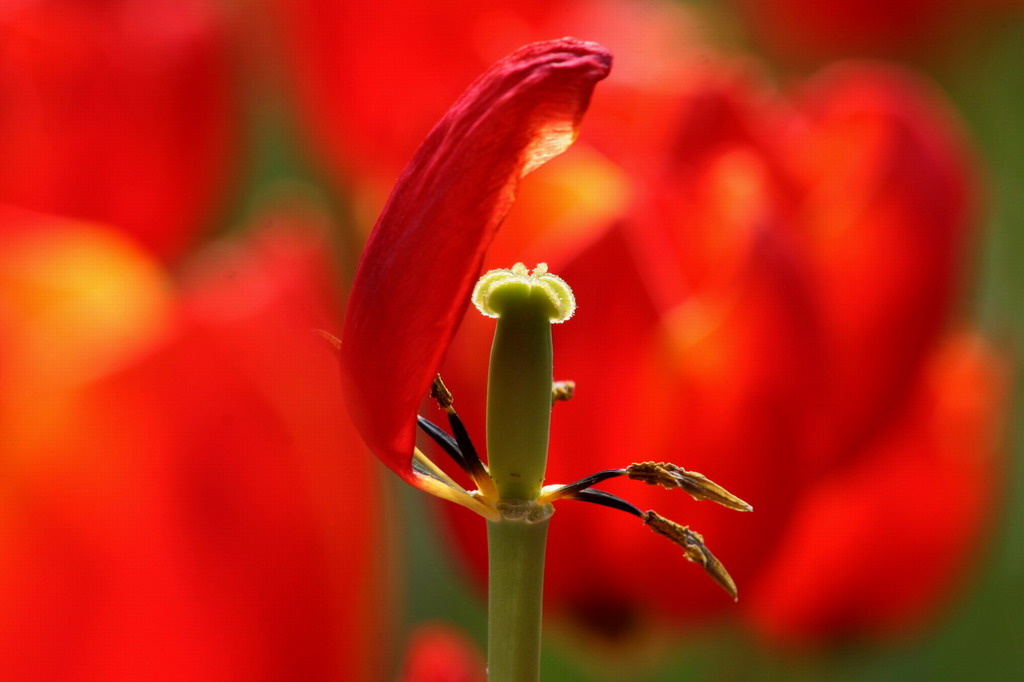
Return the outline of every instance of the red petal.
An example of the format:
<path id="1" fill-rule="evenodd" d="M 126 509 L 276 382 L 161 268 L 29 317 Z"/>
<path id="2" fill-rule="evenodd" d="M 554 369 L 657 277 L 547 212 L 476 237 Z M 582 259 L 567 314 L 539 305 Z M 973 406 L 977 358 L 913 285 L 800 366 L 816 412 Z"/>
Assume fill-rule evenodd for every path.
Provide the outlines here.
<path id="1" fill-rule="evenodd" d="M 55 2 L 4 3 L 0 16 L 0 101 L 4 101 L 0 125 L 0 199 L 10 204 L 110 224 L 164 260 L 174 258 L 188 247 L 220 206 L 234 170 L 240 141 L 238 87 L 234 84 L 227 16 L 206 0 L 185 0 L 162 6 L 136 0 L 115 0 L 101 3 Z"/>
<path id="2" fill-rule="evenodd" d="M 852 456 L 857 443 L 896 418 L 932 348 L 940 339 L 956 295 L 965 242 L 975 221 L 973 202 L 973 169 L 956 125 L 944 110 L 943 101 L 918 80 L 903 72 L 864 64 L 852 63 L 823 72 L 813 83 L 802 105 L 812 129 L 806 135 L 793 137 L 794 163 L 805 191 L 799 239 L 806 243 L 822 301 L 832 367 L 819 412 L 821 419 L 817 445 L 821 466 Z"/>
<path id="3" fill-rule="evenodd" d="M 371 449 L 390 467 L 410 482 L 416 481 L 411 467 L 416 411 L 461 318 L 484 253 L 513 202 L 520 177 L 569 147 L 595 84 L 608 74 L 612 56 L 601 46 L 568 38 L 525 46 L 491 68 L 468 89 L 431 132 L 399 180 L 369 240 L 352 289 L 342 347 L 343 372 L 353 418 Z"/>
<path id="4" fill-rule="evenodd" d="M 314 151 L 341 187 L 359 186 L 359 201 L 379 205 L 377 194 L 389 187 L 422 140 L 424 134 L 475 76 L 520 45 L 561 35 L 586 35 L 609 48 L 616 56 L 617 82 L 603 93 L 604 121 L 594 120 L 595 111 L 588 115 L 588 140 L 599 140 L 603 151 L 620 150 L 620 155 L 636 161 L 640 144 L 654 152 L 653 104 L 663 95 L 655 83 L 677 83 L 691 66 L 687 61 L 704 41 L 694 20 L 678 3 L 623 3 L 616 0 L 577 2 L 570 0 L 505 0 L 499 4 L 452 0 L 375 0 L 371 2 L 337 2 L 333 0 L 272 0 L 273 19 L 286 44 L 285 62 L 302 125 L 315 143 Z M 381 59 L 381 55 L 416 54 L 416 60 Z M 599 126 L 606 134 L 595 134 Z"/>
<path id="5" fill-rule="evenodd" d="M 51 218 L 0 212 L 5 241 L 0 255 L 0 472 L 5 494 L 0 514 L 0 678 L 6 680 L 144 680 L 148 682 L 250 680 L 382 680 L 380 637 L 392 606 L 376 535 L 375 463 L 363 455 L 357 433 L 337 414 L 344 409 L 331 353 L 311 330 L 339 317 L 325 242 L 275 213 L 274 227 L 230 251 L 223 244 L 186 274 L 187 294 L 175 299 L 155 261 L 113 232 Z"/>
<path id="6" fill-rule="evenodd" d="M 951 339 L 932 359 L 908 418 L 884 437 L 854 465 L 827 478 L 801 500 L 799 511 L 771 562 L 751 591 L 750 616 L 765 636 L 793 644 L 820 644 L 835 638 L 871 634 L 896 634 L 932 615 L 971 563 L 997 507 L 994 501 L 999 463 L 996 438 L 1005 410 L 1005 366 L 975 337 L 965 335 Z"/>

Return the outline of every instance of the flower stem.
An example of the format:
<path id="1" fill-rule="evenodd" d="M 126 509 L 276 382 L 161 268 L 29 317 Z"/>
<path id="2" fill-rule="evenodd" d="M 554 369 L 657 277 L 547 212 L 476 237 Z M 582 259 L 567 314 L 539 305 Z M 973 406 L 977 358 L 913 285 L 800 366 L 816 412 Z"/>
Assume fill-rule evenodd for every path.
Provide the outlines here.
<path id="1" fill-rule="evenodd" d="M 535 523 L 507 520 L 488 522 L 489 569 L 488 648 L 488 682 L 535 682 L 539 680 L 540 664 L 542 600 L 545 549 L 549 518 Z"/>

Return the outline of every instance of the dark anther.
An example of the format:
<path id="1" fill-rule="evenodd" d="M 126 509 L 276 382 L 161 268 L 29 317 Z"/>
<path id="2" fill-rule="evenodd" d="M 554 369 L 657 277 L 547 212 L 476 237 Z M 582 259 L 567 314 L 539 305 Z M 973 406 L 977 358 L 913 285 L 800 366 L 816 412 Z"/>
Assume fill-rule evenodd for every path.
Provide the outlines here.
<path id="1" fill-rule="evenodd" d="M 446 387 L 441 378 L 440 374 L 437 374 L 431 386 L 431 398 L 435 399 L 443 410 L 451 407 L 453 400 L 452 394 Z"/>
<path id="2" fill-rule="evenodd" d="M 479 486 L 483 479 L 489 476 L 487 468 L 482 461 L 461 419 L 453 407 L 453 395 L 445 385 L 439 373 L 433 381 L 431 388 L 431 396 L 446 413 L 452 431 L 453 437 L 422 417 L 419 417 L 421 427 L 443 448 L 453 457 L 459 465 Z M 450 448 L 454 448 L 459 453 L 456 457 Z M 430 432 L 424 422 L 435 430 Z M 442 442 L 439 438 L 443 438 L 447 442 Z"/>
<path id="3" fill-rule="evenodd" d="M 565 499 L 570 499 L 592 503 L 608 507 L 629 513 L 639 518 L 644 519 L 644 512 L 635 506 L 625 500 L 614 495 L 603 491 L 590 489 L 583 489 L 566 496 Z"/>

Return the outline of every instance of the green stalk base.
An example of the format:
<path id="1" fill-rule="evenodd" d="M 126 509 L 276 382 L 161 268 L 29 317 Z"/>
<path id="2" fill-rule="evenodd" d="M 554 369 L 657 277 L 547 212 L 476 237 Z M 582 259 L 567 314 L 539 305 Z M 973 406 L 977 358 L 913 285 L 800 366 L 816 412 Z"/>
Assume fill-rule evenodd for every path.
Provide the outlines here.
<path id="1" fill-rule="evenodd" d="M 544 562 L 549 519 L 536 523 L 513 521 L 488 522 L 489 571 L 488 642 L 488 682 L 539 682 L 540 669 L 541 629 Z"/>

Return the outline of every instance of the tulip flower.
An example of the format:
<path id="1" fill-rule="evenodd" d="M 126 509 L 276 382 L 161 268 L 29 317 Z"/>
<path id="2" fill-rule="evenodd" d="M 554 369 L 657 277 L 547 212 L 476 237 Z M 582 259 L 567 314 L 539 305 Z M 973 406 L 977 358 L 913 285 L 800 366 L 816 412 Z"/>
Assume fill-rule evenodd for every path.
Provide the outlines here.
<path id="1" fill-rule="evenodd" d="M 334 360 L 310 329 L 330 325 L 339 315 L 323 240 L 307 230 L 277 228 L 193 261 L 182 285 L 173 282 L 153 257 L 110 228 L 14 210 L 0 212 L 0 255 L 0 487 L 0 677 L 12 680 L 381 680 L 382 636 L 389 605 L 374 521 L 375 473 L 347 422 L 333 370 Z"/>
<path id="2" fill-rule="evenodd" d="M 575 381 L 573 400 L 554 408 L 548 477 L 568 481 L 620 462 L 624 452 L 656 461 L 681 460 L 756 504 L 757 513 L 737 515 L 715 506 L 695 505 L 652 488 L 639 501 L 690 523 L 714 541 L 715 553 L 746 592 L 738 607 L 766 635 L 791 642 L 821 644 L 844 637 L 888 634 L 920 622 L 953 593 L 992 520 L 998 459 L 992 440 L 1001 420 L 1000 362 L 974 333 L 949 333 L 961 262 L 972 224 L 973 169 L 957 127 L 935 94 L 908 73 L 861 63 L 826 70 L 787 101 L 746 73 L 711 62 L 691 77 L 677 97 L 677 126 L 662 144 L 663 161 L 647 173 L 632 175 L 637 205 L 585 242 L 574 233 L 546 240 L 559 273 L 574 287 L 580 310 L 556 335 L 555 378 Z M 566 505 L 551 526 L 545 608 L 554 618 L 609 640 L 628 640 L 655 625 L 694 626 L 735 611 L 725 599 L 703 589 L 672 548 L 644 542 L 622 518 L 599 519 Z M 459 386 L 460 412 L 468 430 L 484 422 L 483 390 L 471 381 L 485 366 L 486 325 L 470 316 L 464 323 L 441 371 L 449 384 Z M 453 538 L 476 577 L 485 576 L 485 538 L 471 518 L 446 508 Z M 672 576 L 672 590 L 654 590 L 637 568 L 655 566 Z M 885 545 L 891 557 L 882 563 L 866 548 Z"/>
<path id="3" fill-rule="evenodd" d="M 336 341 L 351 413 L 358 429 L 377 456 L 411 485 L 472 510 L 488 520 L 490 616 L 488 666 L 492 680 L 533 680 L 539 671 L 541 589 L 547 529 L 555 500 L 583 500 L 626 512 L 678 546 L 734 597 L 736 585 L 697 532 L 592 487 L 609 479 L 623 477 L 709 499 L 736 510 L 749 511 L 751 507 L 702 475 L 667 462 L 640 462 L 596 472 L 573 483 L 544 485 L 552 401 L 569 393 L 568 386 L 555 387 L 552 380 L 551 324 L 569 320 L 576 306 L 571 288 L 542 263 L 531 272 L 522 264 L 485 274 L 474 286 L 471 300 L 484 315 L 498 319 L 491 355 L 487 404 L 487 464 L 482 461 L 454 407 L 451 393 L 435 373 L 457 325 L 489 242 L 509 209 L 520 178 L 570 146 L 594 84 L 608 74 L 611 56 L 599 45 L 568 39 L 528 45 L 501 61 L 473 83 L 429 135 L 401 177 L 366 246 L 352 290 L 342 340 Z M 417 423 L 478 487 L 468 492 L 414 444 Z M 428 390 L 449 418 L 452 435 L 416 413 Z M 407 295 L 413 287 L 417 292 L 413 306 Z"/>
<path id="4" fill-rule="evenodd" d="M 180 256 L 223 205 L 239 149 L 239 99 L 230 56 L 226 19 L 216 2 L 185 0 L 161 7 L 141 0 L 115 0 L 98 3 L 79 0 L 34 0 L 4 4 L 0 11 L 0 148 L 0 202 L 107 224 L 118 229 L 165 261 Z"/>
<path id="5" fill-rule="evenodd" d="M 991 456 L 998 449 L 996 424 L 1005 416 L 1007 368 L 975 333 L 963 332 L 950 335 L 929 356 L 899 421 L 870 442 L 850 465 L 832 471 L 804 493 L 784 538 L 752 588 L 748 616 L 757 629 L 773 641 L 800 648 L 867 635 L 901 637 L 927 622 L 957 592 L 966 572 L 980 563 L 1002 466 Z M 866 547 L 873 556 L 886 559 L 864 561 Z"/>
<path id="6" fill-rule="evenodd" d="M 484 682 L 486 678 L 485 673 L 485 664 L 475 646 L 466 636 L 453 627 L 439 623 L 429 623 L 418 627 L 410 638 L 403 667 L 399 677 L 399 682 Z"/>
<path id="7" fill-rule="evenodd" d="M 601 86 L 604 93 L 623 92 L 621 99 L 636 104 L 659 99 L 659 87 L 683 80 L 688 62 L 703 51 L 702 29 L 679 3 L 660 0 L 590 0 L 582 3 L 563 0 L 518 0 L 500 2 L 381 0 L 371 3 L 343 3 L 321 0 L 269 0 L 275 27 L 280 29 L 293 99 L 310 151 L 330 172 L 339 190 L 358 189 L 356 200 L 367 205 L 370 224 L 392 184 L 427 132 L 469 81 L 518 45 L 564 35 L 584 34 L 605 46 L 616 55 L 616 79 Z M 652 125 L 649 115 L 642 120 L 622 120 L 611 110 L 599 113 L 600 122 L 588 115 L 588 130 L 608 129 L 607 142 L 629 147 L 634 137 L 646 135 Z M 415 59 L 382 59 L 381 55 L 415 54 Z"/>

